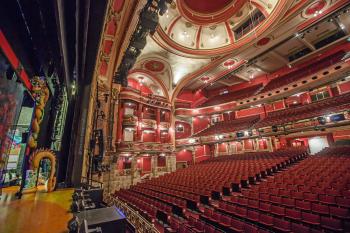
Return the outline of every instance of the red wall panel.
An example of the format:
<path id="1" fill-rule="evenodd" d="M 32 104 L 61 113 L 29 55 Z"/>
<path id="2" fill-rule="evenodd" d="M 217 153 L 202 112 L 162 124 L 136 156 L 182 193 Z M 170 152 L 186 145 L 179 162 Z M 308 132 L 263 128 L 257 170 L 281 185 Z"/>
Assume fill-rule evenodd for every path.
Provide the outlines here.
<path id="1" fill-rule="evenodd" d="M 340 131 L 337 131 L 333 132 L 333 137 L 334 141 L 343 140 L 350 140 L 350 130 L 344 130 Z"/>
<path id="2" fill-rule="evenodd" d="M 206 128 L 207 128 L 210 123 L 210 118 L 206 116 L 202 116 L 204 117 L 193 117 L 193 133 L 196 133 Z"/>
<path id="3" fill-rule="evenodd" d="M 162 156 L 158 156 L 157 162 L 157 166 L 160 167 L 165 167 L 166 165 L 166 157 Z"/>
<path id="4" fill-rule="evenodd" d="M 346 82 L 339 84 L 339 89 L 341 94 L 344 93 L 349 92 L 350 90 L 350 81 L 349 81 L 347 82 Z"/>
<path id="5" fill-rule="evenodd" d="M 181 139 L 185 138 L 190 137 L 192 133 L 191 132 L 191 126 L 190 124 L 186 122 L 176 121 L 175 124 L 175 128 L 177 128 L 177 126 L 182 125 L 184 129 L 184 131 L 183 132 L 179 132 L 175 131 L 175 138 L 177 139 Z"/>
<path id="6" fill-rule="evenodd" d="M 155 133 L 149 133 L 143 132 L 142 136 L 143 140 L 143 142 L 155 142 Z"/>
<path id="7" fill-rule="evenodd" d="M 211 154 L 210 153 L 210 149 L 208 145 L 202 145 L 204 146 L 200 146 L 196 147 L 195 152 L 195 159 L 196 163 L 209 159 Z"/>
<path id="8" fill-rule="evenodd" d="M 188 150 L 183 150 L 179 151 L 176 155 L 176 161 L 179 162 L 187 161 L 190 165 L 191 164 L 193 163 L 192 152 Z"/>
<path id="9" fill-rule="evenodd" d="M 253 150 L 254 149 L 253 144 L 253 140 L 249 139 L 245 139 L 247 140 L 244 140 L 244 149 L 247 150 Z"/>
<path id="10" fill-rule="evenodd" d="M 142 163 L 142 168 L 141 168 L 143 172 L 150 172 L 151 170 L 151 157 L 144 157 L 143 156 L 142 161 L 141 165 Z"/>
<path id="11" fill-rule="evenodd" d="M 226 153 L 227 151 L 227 144 L 225 143 L 221 143 L 217 144 L 218 146 L 218 152 L 222 153 Z"/>

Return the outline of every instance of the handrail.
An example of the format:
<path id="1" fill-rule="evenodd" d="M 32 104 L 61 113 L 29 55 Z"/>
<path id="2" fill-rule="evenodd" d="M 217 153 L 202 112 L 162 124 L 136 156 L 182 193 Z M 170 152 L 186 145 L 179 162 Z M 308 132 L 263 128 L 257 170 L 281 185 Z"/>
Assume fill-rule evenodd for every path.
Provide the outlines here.
<path id="1" fill-rule="evenodd" d="M 124 213 L 128 221 L 134 226 L 137 233 L 160 233 L 153 224 L 148 221 L 143 217 L 136 211 L 133 209 L 123 201 L 117 197 L 115 197 L 111 194 L 109 194 L 106 200 L 109 206 L 115 205 L 118 208 Z"/>

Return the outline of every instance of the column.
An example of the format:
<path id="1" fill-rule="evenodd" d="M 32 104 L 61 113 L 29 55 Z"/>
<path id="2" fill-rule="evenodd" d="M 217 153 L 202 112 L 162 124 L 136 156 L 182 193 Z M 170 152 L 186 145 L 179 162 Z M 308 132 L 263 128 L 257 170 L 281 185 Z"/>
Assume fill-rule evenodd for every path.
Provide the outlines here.
<path id="1" fill-rule="evenodd" d="M 121 100 L 120 102 L 119 100 L 118 109 L 118 116 L 117 131 L 117 135 L 116 142 L 118 143 L 122 141 L 122 137 L 123 133 L 122 130 L 123 130 L 122 128 L 124 127 L 122 127 L 124 111 L 122 104 Z"/>
<path id="2" fill-rule="evenodd" d="M 156 110 L 156 123 L 157 127 L 156 134 L 156 142 L 160 143 L 160 110 L 158 107 Z"/>
<path id="3" fill-rule="evenodd" d="M 258 139 L 256 139 L 254 140 L 255 146 L 255 151 L 258 151 L 259 149 L 259 143 Z"/>
<path id="4" fill-rule="evenodd" d="M 131 166 L 131 184 L 134 184 L 134 182 L 137 177 L 137 155 L 132 155 Z"/>
<path id="5" fill-rule="evenodd" d="M 138 107 L 137 112 L 138 122 L 136 134 L 136 141 L 141 141 L 142 131 L 142 125 L 143 115 L 142 108 L 143 110 L 143 105 L 142 103 L 138 103 Z"/>
<path id="6" fill-rule="evenodd" d="M 272 152 L 273 151 L 272 140 L 270 136 L 267 140 L 267 148 L 269 152 Z"/>
<path id="7" fill-rule="evenodd" d="M 334 96 L 330 86 L 328 84 L 327 89 L 331 98 L 332 97 Z"/>
<path id="8" fill-rule="evenodd" d="M 151 160 L 151 166 L 152 176 L 155 176 L 156 178 L 157 174 L 157 168 L 158 162 L 157 164 L 158 159 L 158 155 L 152 155 Z"/>
<path id="9" fill-rule="evenodd" d="M 193 145 L 192 149 L 191 154 L 192 152 L 192 157 L 193 163 L 194 165 L 196 161 L 195 152 L 195 148 Z"/>
<path id="10" fill-rule="evenodd" d="M 231 155 L 232 154 L 231 147 L 229 142 L 227 142 L 226 145 L 227 151 L 227 155 Z"/>

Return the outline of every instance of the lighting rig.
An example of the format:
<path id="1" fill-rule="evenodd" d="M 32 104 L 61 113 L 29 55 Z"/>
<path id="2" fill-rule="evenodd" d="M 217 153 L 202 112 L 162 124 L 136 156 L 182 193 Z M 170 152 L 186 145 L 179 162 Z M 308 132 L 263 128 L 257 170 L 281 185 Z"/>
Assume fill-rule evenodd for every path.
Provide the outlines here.
<path id="1" fill-rule="evenodd" d="M 167 4 L 171 4 L 173 0 L 148 0 L 145 6 L 141 11 L 140 15 L 140 19 L 136 28 L 132 36 L 128 47 L 123 57 L 121 64 L 118 68 L 112 82 L 120 84 L 125 87 L 127 86 L 127 79 L 128 71 L 132 68 L 136 61 L 142 50 L 146 45 L 146 39 L 149 34 L 153 35 L 155 33 L 158 23 L 159 19 L 159 15 L 165 14 L 167 10 Z"/>

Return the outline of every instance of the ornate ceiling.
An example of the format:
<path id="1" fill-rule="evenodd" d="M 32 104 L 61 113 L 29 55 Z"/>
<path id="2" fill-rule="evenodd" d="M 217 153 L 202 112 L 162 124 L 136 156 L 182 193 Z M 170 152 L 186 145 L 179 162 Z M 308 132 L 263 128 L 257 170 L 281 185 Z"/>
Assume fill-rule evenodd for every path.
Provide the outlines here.
<path id="1" fill-rule="evenodd" d="M 206 0 L 176 0 L 168 7 L 168 11 L 163 15 L 159 17 L 159 25 L 154 36 L 148 36 L 146 45 L 130 73 L 143 74 L 157 83 L 163 83 L 157 88 L 165 87 L 170 99 L 175 102 L 180 94 L 184 92 L 195 94 L 199 91 L 210 93 L 222 90 L 238 90 L 241 85 L 245 87 L 261 82 L 265 82 L 275 77 L 275 74 L 296 67 L 308 58 L 321 53 L 332 47 L 334 43 L 344 42 L 349 34 L 350 26 L 349 16 L 342 16 L 334 22 L 324 21 L 321 20 L 348 4 L 348 0 Z M 335 42 L 320 48 L 314 45 L 326 37 L 342 31 L 345 35 Z M 291 57 L 306 49 L 310 49 L 309 55 L 295 59 Z M 303 32 L 303 37 L 299 36 L 299 32 Z"/>
<path id="2" fill-rule="evenodd" d="M 242 45 L 251 41 L 262 34 L 272 25 L 277 23 L 289 5 L 290 1 L 284 0 L 220 0 L 216 1 L 184 0 L 176 0 L 169 8 L 166 14 L 160 17 L 160 25 L 154 37 L 158 44 L 170 51 L 184 56 L 197 57 L 203 57 L 223 55 Z"/>

